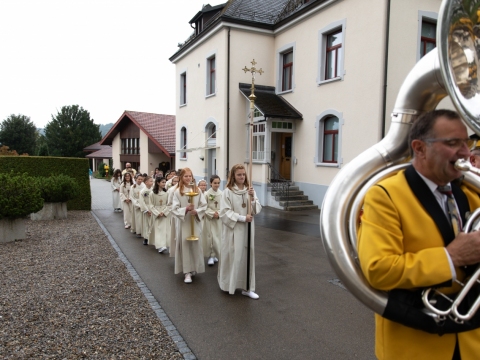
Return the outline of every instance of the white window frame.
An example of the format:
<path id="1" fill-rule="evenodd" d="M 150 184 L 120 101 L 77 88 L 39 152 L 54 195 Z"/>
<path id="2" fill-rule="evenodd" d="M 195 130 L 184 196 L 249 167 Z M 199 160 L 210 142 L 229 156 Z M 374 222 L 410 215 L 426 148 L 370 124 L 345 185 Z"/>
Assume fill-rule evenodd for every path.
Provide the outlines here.
<path id="1" fill-rule="evenodd" d="M 316 131 L 316 146 L 315 153 L 314 162 L 316 166 L 329 167 L 333 167 L 340 168 L 343 162 L 341 151 L 342 147 L 342 131 L 344 123 L 343 113 L 337 111 L 333 109 L 330 109 L 323 112 L 316 117 L 315 125 Z M 324 138 L 324 121 L 333 116 L 337 117 L 339 121 L 338 140 L 337 147 L 338 145 L 337 159 L 337 163 L 329 163 L 323 162 L 323 150 L 324 146 L 323 142 Z"/>
<path id="2" fill-rule="evenodd" d="M 205 97 L 208 98 L 216 95 L 218 87 L 218 75 L 217 71 L 218 69 L 218 65 L 217 52 L 215 51 L 216 52 L 209 53 L 206 58 L 206 80 Z M 211 63 L 210 61 L 211 59 L 215 59 L 215 87 L 213 92 L 211 94 L 210 91 L 211 86 L 210 79 L 210 75 L 211 71 L 210 67 Z"/>
<path id="3" fill-rule="evenodd" d="M 418 22 L 417 41 L 417 45 L 416 58 L 417 62 L 422 58 L 421 53 L 421 39 L 422 25 L 424 21 L 433 23 L 438 24 L 438 13 L 418 10 Z"/>
<path id="4" fill-rule="evenodd" d="M 289 93 L 294 91 L 295 87 L 295 78 L 296 56 L 296 43 L 292 42 L 283 46 L 276 51 L 276 72 L 277 76 L 276 93 L 279 94 L 284 94 Z M 288 52 L 292 51 L 293 53 L 292 77 L 291 85 L 291 89 L 283 91 L 282 89 L 283 73 L 283 55 Z"/>
<path id="5" fill-rule="evenodd" d="M 180 74 L 179 89 L 180 94 L 179 98 L 180 102 L 180 107 L 186 106 L 188 97 L 187 98 L 188 85 L 187 72 L 185 71 Z"/>
<path id="6" fill-rule="evenodd" d="M 188 143 L 188 129 L 186 125 L 181 125 L 180 130 L 180 134 L 179 138 L 180 142 L 180 150 L 186 150 L 187 147 L 186 146 Z M 182 161 L 186 161 L 188 157 L 188 152 L 186 151 L 181 151 L 179 154 L 179 160 Z M 183 129 L 185 129 L 185 141 L 182 133 L 183 131 Z"/>
<path id="7" fill-rule="evenodd" d="M 318 86 L 328 83 L 338 81 L 343 81 L 346 72 L 344 66 L 345 57 L 346 39 L 346 19 L 343 19 L 332 23 L 326 26 L 318 31 L 318 48 L 317 81 Z M 342 46 L 340 51 L 342 55 L 339 62 L 338 71 L 338 76 L 334 78 L 330 79 L 325 79 L 327 36 L 339 30 L 341 30 L 342 34 Z"/>

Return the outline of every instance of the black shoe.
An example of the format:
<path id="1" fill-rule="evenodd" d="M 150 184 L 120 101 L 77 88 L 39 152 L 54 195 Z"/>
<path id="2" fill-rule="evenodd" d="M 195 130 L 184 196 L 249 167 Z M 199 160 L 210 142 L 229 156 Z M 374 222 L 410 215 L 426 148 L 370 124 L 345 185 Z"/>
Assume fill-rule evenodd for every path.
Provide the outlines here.
<path id="1" fill-rule="evenodd" d="M 144 239 L 143 244 L 144 245 L 148 245 L 148 239 Z"/>

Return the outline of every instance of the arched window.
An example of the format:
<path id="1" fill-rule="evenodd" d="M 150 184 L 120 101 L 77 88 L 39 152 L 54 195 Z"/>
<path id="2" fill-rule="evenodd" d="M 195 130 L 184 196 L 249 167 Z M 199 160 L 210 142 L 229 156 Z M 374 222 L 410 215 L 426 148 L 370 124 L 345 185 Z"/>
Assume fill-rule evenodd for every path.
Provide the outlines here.
<path id="1" fill-rule="evenodd" d="M 337 116 L 332 116 L 325 119 L 323 129 L 323 163 L 338 163 L 338 144 L 339 124 L 339 120 Z"/>
<path id="2" fill-rule="evenodd" d="M 186 127 L 182 127 L 181 129 L 180 138 L 180 145 L 182 150 L 185 149 L 186 149 L 187 141 L 187 131 Z M 181 159 L 186 159 L 187 157 L 187 152 L 181 152 Z"/>
<path id="3" fill-rule="evenodd" d="M 341 154 L 341 147 L 342 127 L 344 124 L 343 114 L 333 109 L 329 109 L 321 113 L 316 119 L 315 128 L 316 126 L 316 145 L 314 162 L 320 166 L 331 166 L 336 167 L 340 166 L 343 162 Z"/>

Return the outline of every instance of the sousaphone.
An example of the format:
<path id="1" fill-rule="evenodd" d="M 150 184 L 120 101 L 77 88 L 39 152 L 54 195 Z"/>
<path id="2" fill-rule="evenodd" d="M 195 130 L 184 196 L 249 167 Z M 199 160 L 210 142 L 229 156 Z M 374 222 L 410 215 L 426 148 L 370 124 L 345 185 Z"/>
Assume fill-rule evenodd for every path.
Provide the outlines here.
<path id="1" fill-rule="evenodd" d="M 320 233 L 329 260 L 338 276 L 347 289 L 369 308 L 380 315 L 384 314 L 388 299 L 387 293 L 373 289 L 367 282 L 358 264 L 357 249 L 357 232 L 359 224 L 359 217 L 365 194 L 372 185 L 406 167 L 409 154 L 407 140 L 408 131 L 413 121 L 422 113 L 433 110 L 444 97 L 449 95 L 458 112 L 469 128 L 480 136 L 480 97 L 477 71 L 480 54 L 480 1 L 444 0 L 441 5 L 437 27 L 437 47 L 421 59 L 409 73 L 398 94 L 392 115 L 390 129 L 384 139 L 362 153 L 343 167 L 331 183 L 323 202 L 320 218 Z M 466 172 L 464 182 L 480 193 L 480 177 Z"/>

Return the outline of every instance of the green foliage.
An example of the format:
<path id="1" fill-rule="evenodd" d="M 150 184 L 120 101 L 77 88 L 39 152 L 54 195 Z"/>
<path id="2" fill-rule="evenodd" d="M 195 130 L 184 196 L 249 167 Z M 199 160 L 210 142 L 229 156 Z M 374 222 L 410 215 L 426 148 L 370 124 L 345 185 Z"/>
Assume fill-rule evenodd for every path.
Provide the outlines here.
<path id="1" fill-rule="evenodd" d="M 3 121 L 0 125 L 0 144 L 8 146 L 11 150 L 15 150 L 19 154 L 34 154 L 37 135 L 37 131 L 36 127 L 30 119 L 29 117 L 20 114 L 16 115 L 12 114 Z"/>
<path id="2" fill-rule="evenodd" d="M 36 147 L 35 152 L 35 156 L 49 156 L 49 154 L 47 142 L 46 137 L 38 132 L 37 134 Z"/>
<path id="3" fill-rule="evenodd" d="M 63 106 L 56 116 L 52 116 L 52 120 L 45 126 L 45 135 L 48 148 L 49 154 L 54 156 L 69 157 L 85 157 L 84 148 L 101 140 L 102 137 L 99 129 L 99 125 L 95 125 L 88 112 L 78 105 Z"/>
<path id="4" fill-rule="evenodd" d="M 104 168 L 105 165 L 107 165 L 103 162 L 99 163 L 97 167 L 98 173 L 99 173 L 101 177 L 105 177 L 106 172 Z"/>
<path id="5" fill-rule="evenodd" d="M 15 156 L 0 156 L 0 173 L 9 173 L 13 171 L 16 173 L 26 173 L 30 176 L 41 177 L 48 177 L 52 174 L 64 174 L 74 178 L 79 187 L 79 195 L 74 199 L 68 201 L 67 206 L 68 210 L 91 210 L 91 195 L 89 175 L 89 164 L 88 159 L 68 158 L 42 157 L 37 157 L 31 156 L 27 157 Z"/>
<path id="6" fill-rule="evenodd" d="M 12 171 L 10 172 L 0 173 L 0 182 L 2 185 L 0 188 L 0 219 L 8 218 L 11 219 L 20 218 L 42 209 L 43 205 L 43 200 L 40 195 L 40 191 L 36 187 L 34 179 L 26 174 L 19 175 Z"/>
<path id="7" fill-rule="evenodd" d="M 40 190 L 44 202 L 66 202 L 70 200 L 75 199 L 79 194 L 80 189 L 78 185 L 74 179 L 69 176 L 63 174 L 57 175 L 52 175 L 49 177 L 39 177 L 35 178 L 37 186 Z"/>

